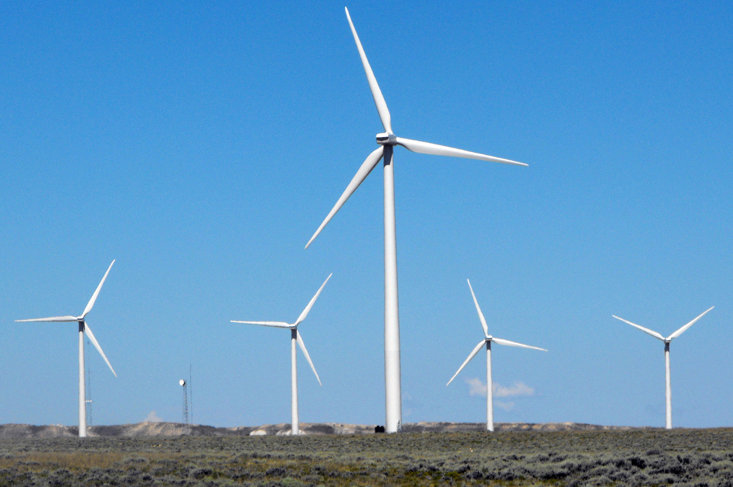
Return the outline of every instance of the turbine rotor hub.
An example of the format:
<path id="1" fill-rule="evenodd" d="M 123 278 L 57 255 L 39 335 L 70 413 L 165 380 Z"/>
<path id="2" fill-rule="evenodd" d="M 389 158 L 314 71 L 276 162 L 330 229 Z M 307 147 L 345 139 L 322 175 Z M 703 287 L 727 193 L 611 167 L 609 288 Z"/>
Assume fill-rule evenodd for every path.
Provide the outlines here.
<path id="1" fill-rule="evenodd" d="M 378 133 L 376 136 L 376 140 L 378 144 L 383 145 L 389 145 L 391 146 L 396 145 L 396 136 L 392 133 L 383 132 L 385 133 Z"/>

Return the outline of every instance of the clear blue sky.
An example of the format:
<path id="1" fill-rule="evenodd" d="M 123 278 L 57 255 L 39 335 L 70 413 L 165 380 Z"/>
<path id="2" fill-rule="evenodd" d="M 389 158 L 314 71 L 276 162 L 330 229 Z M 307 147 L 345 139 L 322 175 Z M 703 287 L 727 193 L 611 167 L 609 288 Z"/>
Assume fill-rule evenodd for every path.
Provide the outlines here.
<path id="1" fill-rule="evenodd" d="M 76 330 L 73 324 L 15 324 L 15 319 L 81 312 L 111 259 L 118 259 L 88 321 L 120 376 L 115 380 L 93 348 L 87 347 L 96 425 L 139 422 L 152 412 L 168 422 L 181 419 L 181 393 L 176 381 L 193 366 L 194 422 L 228 426 L 289 422 L 289 337 L 285 331 L 228 324 L 230 320 L 294 320 L 328 274 L 335 273 L 301 330 L 324 384 L 320 388 L 300 355 L 300 421 L 384 423 L 382 176 L 377 169 L 306 252 L 303 247 L 375 143 L 374 135 L 382 130 L 341 4 L 330 2 L 131 2 L 119 3 L 0 2 L 0 345 L 0 423 L 77 424 Z M 528 162 L 529 168 L 395 152 L 404 421 L 485 421 L 485 398 L 471 394 L 471 380 L 484 380 L 485 362 L 480 355 L 448 389 L 444 385 L 482 335 L 465 279 L 470 278 L 494 335 L 548 348 L 549 354 L 495 346 L 493 380 L 506 387 L 523 383 L 532 395 L 499 397 L 495 421 L 564 422 L 663 426 L 664 374 L 663 344 L 610 317 L 614 313 L 667 335 L 713 304 L 717 308 L 672 344 L 673 421 L 676 426 L 733 426 L 733 372 L 729 345 L 733 340 L 733 156 L 733 4 L 726 2 L 626 2 L 446 2 L 351 3 L 350 11 L 387 102 L 396 134 Z"/>

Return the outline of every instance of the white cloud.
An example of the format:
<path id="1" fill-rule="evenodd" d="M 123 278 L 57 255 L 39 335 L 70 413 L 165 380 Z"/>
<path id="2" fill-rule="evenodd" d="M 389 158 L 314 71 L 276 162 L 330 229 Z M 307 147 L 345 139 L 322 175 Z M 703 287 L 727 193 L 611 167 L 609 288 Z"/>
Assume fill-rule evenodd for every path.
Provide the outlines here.
<path id="1" fill-rule="evenodd" d="M 495 397 L 503 397 L 526 396 L 533 396 L 535 391 L 530 387 L 524 383 L 520 381 L 515 381 L 514 384 L 508 387 L 497 384 L 499 383 L 494 384 L 493 390 Z"/>
<path id="2" fill-rule="evenodd" d="M 467 378 L 466 382 L 469 386 L 469 394 L 472 396 L 487 396 L 487 386 L 480 379 L 476 378 Z"/>
<path id="3" fill-rule="evenodd" d="M 157 415 L 156 411 L 152 410 L 145 418 L 142 422 L 161 422 L 164 420 Z"/>
<path id="4" fill-rule="evenodd" d="M 533 396 L 535 392 L 533 388 L 520 381 L 516 381 L 510 386 L 504 386 L 498 383 L 493 383 L 493 395 L 498 398 L 522 396 Z M 481 396 L 485 397 L 487 394 L 487 385 L 477 378 L 468 378 L 464 380 L 469 386 L 469 394 L 472 396 Z M 497 403 L 497 406 L 502 407 L 506 406 L 510 408 L 515 405 L 512 403 L 507 402 L 505 403 L 501 403 L 503 406 Z"/>
<path id="5" fill-rule="evenodd" d="M 494 401 L 494 406 L 503 410 L 508 411 L 512 410 L 514 408 L 515 404 L 514 402 L 496 401 Z"/>

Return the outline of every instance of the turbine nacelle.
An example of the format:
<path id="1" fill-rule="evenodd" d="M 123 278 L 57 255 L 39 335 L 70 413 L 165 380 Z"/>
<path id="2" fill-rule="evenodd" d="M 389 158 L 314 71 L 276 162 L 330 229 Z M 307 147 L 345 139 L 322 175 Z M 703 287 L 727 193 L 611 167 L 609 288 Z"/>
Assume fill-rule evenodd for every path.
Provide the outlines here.
<path id="1" fill-rule="evenodd" d="M 386 145 L 392 146 L 397 144 L 397 137 L 392 133 L 386 132 L 376 134 L 376 142 L 381 145 L 385 146 Z"/>

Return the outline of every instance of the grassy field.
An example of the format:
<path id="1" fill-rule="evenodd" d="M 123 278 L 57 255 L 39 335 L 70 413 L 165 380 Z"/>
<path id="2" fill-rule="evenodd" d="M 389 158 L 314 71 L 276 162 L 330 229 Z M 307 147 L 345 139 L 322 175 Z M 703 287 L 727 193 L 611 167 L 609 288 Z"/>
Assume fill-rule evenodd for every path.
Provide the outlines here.
<path id="1" fill-rule="evenodd" d="M 733 486 L 733 429 L 685 430 L 669 430 L 531 432 L 411 433 L 393 435 L 326 435 L 293 437 L 277 436 L 245 437 L 106 438 L 0 439 L 0 485 L 234 485 L 238 484 L 299 486 L 305 485 L 695 485 Z"/>

